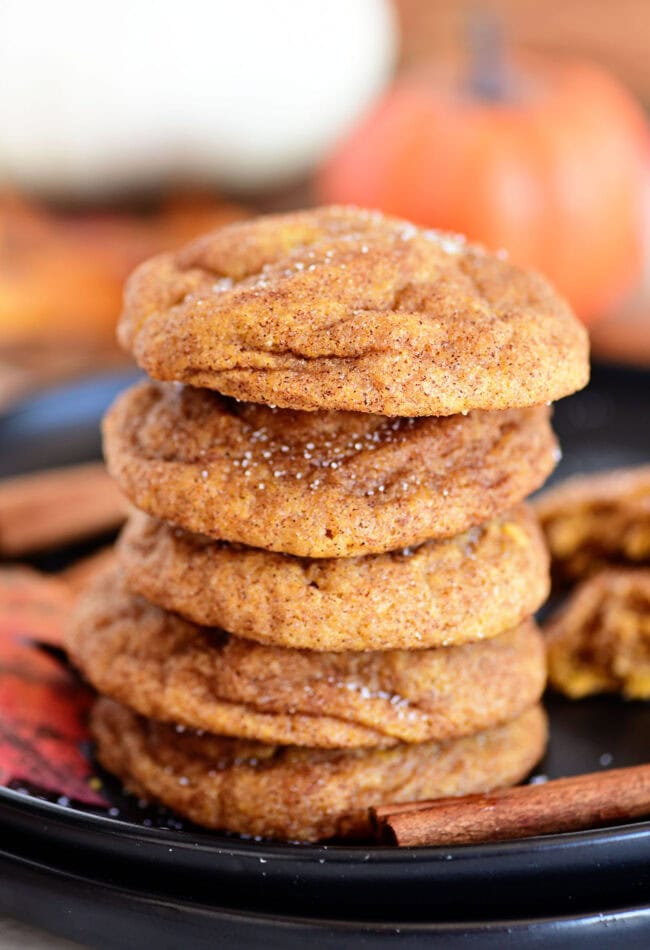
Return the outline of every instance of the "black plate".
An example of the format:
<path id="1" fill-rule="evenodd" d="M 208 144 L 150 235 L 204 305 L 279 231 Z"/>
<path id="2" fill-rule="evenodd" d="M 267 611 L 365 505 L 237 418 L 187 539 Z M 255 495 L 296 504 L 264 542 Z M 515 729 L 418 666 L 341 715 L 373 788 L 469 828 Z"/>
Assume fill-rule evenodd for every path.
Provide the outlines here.
<path id="1" fill-rule="evenodd" d="M 517 947 L 580 947 L 596 941 L 604 946 L 648 947 L 650 940 L 650 822 L 637 822 L 609 829 L 483 846 L 400 850 L 374 847 L 276 845 L 209 833 L 179 823 L 163 810 L 141 809 L 108 781 L 116 802 L 113 816 L 49 802 L 8 789 L 0 789 L 0 909 L 96 946 L 133 947 L 152 939 L 158 947 L 248 946 L 301 947 L 311 938 L 319 947 L 346 946 L 354 935 L 365 948 L 398 942 L 404 947 L 445 946 L 453 935 L 468 947 L 501 947 L 509 934 Z M 650 461 L 647 426 L 650 374 L 597 368 L 590 388 L 558 405 L 554 421 L 566 451 L 555 478 L 567 473 Z M 129 382 L 126 377 L 106 377 L 36 397 L 0 422 L 0 475 L 99 456 L 98 418 L 116 391 Z M 549 753 L 537 772 L 552 777 L 647 761 L 650 748 L 650 705 L 605 698 L 574 703 L 552 696 L 548 698 L 552 737 Z"/>

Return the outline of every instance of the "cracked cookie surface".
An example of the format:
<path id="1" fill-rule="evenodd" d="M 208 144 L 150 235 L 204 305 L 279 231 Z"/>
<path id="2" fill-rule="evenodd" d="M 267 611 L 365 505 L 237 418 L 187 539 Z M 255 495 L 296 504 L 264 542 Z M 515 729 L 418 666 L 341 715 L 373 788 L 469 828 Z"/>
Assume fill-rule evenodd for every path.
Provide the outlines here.
<path id="1" fill-rule="evenodd" d="M 128 282 L 118 337 L 150 376 L 210 388 L 244 400 L 306 410 L 327 409 L 362 411 L 394 416 L 449 415 L 475 409 L 502 409 L 535 405 L 560 398 L 586 385 L 589 371 L 587 334 L 565 303 L 539 274 L 525 271 L 452 235 L 419 229 L 405 222 L 354 208 L 333 207 L 266 217 L 223 228 L 198 240 L 177 253 L 154 258 L 137 269 Z"/>
<path id="2" fill-rule="evenodd" d="M 475 733 L 512 719 L 539 700 L 545 684 L 546 664 L 543 642 L 533 620 L 488 641 L 434 650 L 332 653 L 269 647 L 229 635 L 222 630 L 197 626 L 126 591 L 121 574 L 109 570 L 81 599 L 66 639 L 71 659 L 98 691 L 128 705 L 148 717 L 214 733 L 265 742 L 326 748 L 387 747 L 403 742 L 439 741 Z"/>
<path id="3" fill-rule="evenodd" d="M 221 627 L 239 636 L 271 645 L 329 651 L 407 649 L 445 646 L 492 637 L 512 628 L 539 609 L 549 593 L 548 553 L 532 510 L 523 505 L 458 536 L 389 553 L 356 558 L 308 559 L 213 540 L 187 532 L 134 510 L 118 542 L 119 561 L 129 588 L 156 604 L 203 625 Z"/>
<path id="4" fill-rule="evenodd" d="M 453 536 L 515 505 L 546 480 L 558 457 L 547 406 L 435 418 L 392 418 L 364 413 L 291 411 L 238 402 L 208 390 L 143 381 L 120 396 L 104 419 L 104 448 L 109 470 L 129 499 L 141 510 L 194 532 L 227 541 L 307 557 L 345 557 L 390 551 L 436 538 Z"/>
<path id="5" fill-rule="evenodd" d="M 390 749 L 356 750 L 321 750 L 302 747 L 266 745 L 206 734 L 178 733 L 174 727 L 141 718 L 126 707 L 102 697 L 94 707 L 91 724 L 99 761 L 135 794 L 156 799 L 199 825 L 246 834 L 287 840 L 316 841 L 336 836 L 363 837 L 370 833 L 367 808 L 383 804 L 483 792 L 522 781 L 540 758 L 546 743 L 546 721 L 542 708 L 536 705 L 508 724 L 472 736 L 443 743 L 402 744 Z"/>

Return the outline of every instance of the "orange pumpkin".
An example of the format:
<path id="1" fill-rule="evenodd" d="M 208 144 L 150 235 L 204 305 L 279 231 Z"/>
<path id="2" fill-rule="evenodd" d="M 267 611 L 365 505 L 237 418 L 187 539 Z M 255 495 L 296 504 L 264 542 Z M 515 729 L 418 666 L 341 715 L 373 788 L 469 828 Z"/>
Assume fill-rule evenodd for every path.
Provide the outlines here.
<path id="1" fill-rule="evenodd" d="M 322 201 L 354 203 L 382 210 L 427 225 L 458 231 L 494 249 L 506 248 L 514 261 L 540 269 L 555 283 L 586 322 L 612 310 L 638 280 L 641 270 L 643 197 L 648 175 L 648 126 L 641 108 L 618 82 L 595 65 L 579 61 L 550 62 L 530 57 L 513 62 L 502 94 L 482 96 L 467 80 L 467 68 L 460 65 L 433 66 L 401 78 L 319 172 L 317 187 Z"/>

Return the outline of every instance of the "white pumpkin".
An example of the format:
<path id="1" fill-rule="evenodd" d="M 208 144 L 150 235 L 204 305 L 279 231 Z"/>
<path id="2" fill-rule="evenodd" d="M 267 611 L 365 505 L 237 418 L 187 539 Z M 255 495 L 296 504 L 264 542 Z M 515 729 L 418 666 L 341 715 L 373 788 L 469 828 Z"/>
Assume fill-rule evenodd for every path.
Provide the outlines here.
<path id="1" fill-rule="evenodd" d="M 392 8 L 387 0 L 132 0 L 97 3 L 90 0 L 1 0 L 0 5 L 0 182 L 70 196 L 112 192 L 172 180 L 212 182 L 228 187 L 255 189 L 290 180 L 308 171 L 363 110 L 387 80 L 395 54 L 396 34 Z"/>

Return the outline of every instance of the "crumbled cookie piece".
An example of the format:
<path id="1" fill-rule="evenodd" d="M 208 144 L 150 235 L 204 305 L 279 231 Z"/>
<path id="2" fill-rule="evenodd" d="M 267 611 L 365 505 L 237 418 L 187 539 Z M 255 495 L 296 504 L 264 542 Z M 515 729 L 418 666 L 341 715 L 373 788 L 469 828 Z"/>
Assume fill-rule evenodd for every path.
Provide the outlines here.
<path id="1" fill-rule="evenodd" d="M 574 699 L 595 693 L 619 691 L 629 699 L 650 699 L 650 569 L 645 570 L 605 570 L 588 579 L 578 586 L 564 606 L 546 625 L 550 684 Z"/>
<path id="2" fill-rule="evenodd" d="M 535 502 L 535 508 L 548 542 L 552 558 L 553 575 L 562 583 L 591 575 L 606 566 L 650 564 L 650 465 L 574 476 L 545 492 Z"/>

